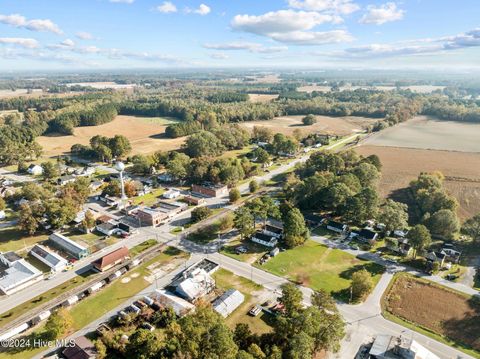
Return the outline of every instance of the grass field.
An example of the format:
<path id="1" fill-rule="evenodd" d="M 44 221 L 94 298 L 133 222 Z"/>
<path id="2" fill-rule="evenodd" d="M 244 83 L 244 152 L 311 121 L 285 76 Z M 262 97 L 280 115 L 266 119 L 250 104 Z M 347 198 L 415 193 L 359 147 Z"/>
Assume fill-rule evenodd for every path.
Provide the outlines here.
<path id="1" fill-rule="evenodd" d="M 334 295 L 335 297 L 344 301 L 348 300 L 348 289 L 351 283 L 351 277 L 354 272 L 364 268 L 372 274 L 376 284 L 384 271 L 383 267 L 374 263 L 360 260 L 351 255 L 340 250 L 330 248 L 312 241 L 307 241 L 304 245 L 282 252 L 262 266 L 259 267 L 276 275 L 285 277 L 292 281 L 302 285 L 307 286 L 315 290 L 322 289 Z"/>
<path id="2" fill-rule="evenodd" d="M 45 157 L 50 157 L 60 155 L 69 152 L 72 145 L 78 143 L 88 146 L 90 138 L 96 135 L 112 136 L 117 134 L 126 136 L 130 140 L 132 147 L 132 151 L 129 155 L 142 154 L 148 154 L 160 150 L 166 151 L 180 148 L 186 138 L 180 138 L 172 139 L 165 137 L 164 133 L 167 125 L 177 121 L 170 118 L 148 118 L 132 116 L 118 116 L 111 122 L 97 126 L 79 127 L 74 129 L 74 135 L 64 136 L 41 136 L 37 138 L 38 143 L 43 147 Z"/>
<path id="3" fill-rule="evenodd" d="M 234 329 L 237 323 L 244 323 L 248 324 L 252 332 L 259 334 L 265 333 L 271 331 L 271 324 L 274 319 L 272 316 L 264 312 L 255 317 L 248 315 L 248 312 L 253 305 L 260 304 L 265 301 L 263 287 L 242 277 L 234 275 L 235 274 L 223 269 L 221 269 L 213 274 L 217 287 L 223 290 L 227 290 L 233 288 L 238 290 L 245 296 L 245 300 L 226 320 L 230 328 Z"/>
<path id="4" fill-rule="evenodd" d="M 163 187 L 158 189 L 151 190 L 153 191 L 143 196 L 140 196 L 133 198 L 133 204 L 137 205 L 142 203 L 147 206 L 150 206 L 154 204 L 159 200 L 161 195 L 162 195 L 164 191 Z"/>
<path id="5" fill-rule="evenodd" d="M 230 242 L 219 252 L 234 259 L 252 264 L 264 254 L 269 252 L 268 248 L 264 246 L 255 243 L 248 240 L 243 241 L 239 240 L 234 241 Z M 242 246 L 246 248 L 248 252 L 241 254 L 236 254 L 235 250 L 238 246 Z"/>
<path id="6" fill-rule="evenodd" d="M 454 121 L 438 120 L 428 116 L 417 116 L 416 118 L 386 129 L 370 137 L 364 142 L 370 145 L 414 148 L 453 151 L 472 152 L 480 152 L 480 124 Z"/>
<path id="7" fill-rule="evenodd" d="M 152 247 L 158 243 L 155 239 L 149 239 L 135 246 L 129 250 L 131 258 L 139 254 Z"/>
<path id="8" fill-rule="evenodd" d="M 269 128 L 274 132 L 279 132 L 291 135 L 295 129 L 299 129 L 305 134 L 316 132 L 339 135 L 349 135 L 353 133 L 362 131 L 365 126 L 374 122 L 375 120 L 362 117 L 355 117 L 351 116 L 345 117 L 315 116 L 317 120 L 316 124 L 309 126 L 304 126 L 302 122 L 303 116 L 284 116 L 272 119 L 274 120 L 245 122 L 241 124 L 243 126 L 248 129 L 253 129 L 254 126 L 261 126 Z"/>
<path id="9" fill-rule="evenodd" d="M 94 295 L 85 299 L 74 306 L 70 311 L 74 321 L 74 329 L 79 330 L 119 305 L 133 297 L 137 293 L 149 286 L 151 283 L 146 277 L 151 274 L 151 270 L 163 266 L 177 259 L 176 266 L 180 265 L 183 259 L 187 258 L 187 253 L 169 247 L 167 250 L 141 265 L 133 271 L 127 273 L 119 279 Z"/>
<path id="10" fill-rule="evenodd" d="M 269 102 L 278 98 L 278 95 L 268 94 L 248 94 L 249 98 L 249 101 L 255 103 L 262 103 Z"/>
<path id="11" fill-rule="evenodd" d="M 44 241 L 49 237 L 45 234 L 39 234 L 31 236 L 22 231 L 15 227 L 9 227 L 0 229 L 0 252 L 11 251 L 16 251 L 31 247 L 37 243 Z"/>
<path id="12" fill-rule="evenodd" d="M 479 300 L 446 288 L 425 280 L 405 274 L 399 274 L 395 278 L 383 299 L 382 305 L 388 319 L 397 319 L 408 324 L 412 328 L 463 350 L 480 359 L 480 304 Z"/>
<path id="13" fill-rule="evenodd" d="M 357 153 L 366 156 L 373 154 L 378 155 L 382 163 L 382 174 L 379 186 L 379 190 L 384 197 L 389 196 L 397 197 L 402 195 L 401 189 L 408 187 L 409 183 L 422 172 L 441 171 L 445 176 L 445 186 L 448 192 L 458 199 L 460 206 L 458 213 L 462 220 L 480 212 L 480 153 L 473 153 L 446 151 L 440 151 L 378 146 L 362 145 L 355 149 Z"/>

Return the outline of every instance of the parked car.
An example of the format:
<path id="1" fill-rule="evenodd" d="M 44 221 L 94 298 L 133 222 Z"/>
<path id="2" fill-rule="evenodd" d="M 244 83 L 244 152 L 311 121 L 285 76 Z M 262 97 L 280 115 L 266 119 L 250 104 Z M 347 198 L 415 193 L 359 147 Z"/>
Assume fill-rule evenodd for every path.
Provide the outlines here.
<path id="1" fill-rule="evenodd" d="M 243 246 L 239 246 L 238 248 L 237 246 L 235 250 L 236 254 L 243 254 L 247 252 L 247 248 L 246 248 Z"/>
<path id="2" fill-rule="evenodd" d="M 259 305 L 255 305 L 249 310 L 248 314 L 254 317 L 258 316 L 261 313 L 262 309 Z"/>

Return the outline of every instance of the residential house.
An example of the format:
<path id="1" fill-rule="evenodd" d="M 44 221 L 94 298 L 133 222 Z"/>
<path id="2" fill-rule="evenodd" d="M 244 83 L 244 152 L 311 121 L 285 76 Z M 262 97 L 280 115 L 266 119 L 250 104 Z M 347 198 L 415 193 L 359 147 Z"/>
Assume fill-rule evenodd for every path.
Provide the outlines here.
<path id="1" fill-rule="evenodd" d="M 13 252 L 8 252 L 4 253 L 0 253 L 0 294 L 9 295 L 27 287 L 34 283 L 43 279 L 43 273 L 37 269 Z"/>
<path id="2" fill-rule="evenodd" d="M 65 236 L 59 233 L 52 233 L 49 237 L 49 239 L 54 246 L 74 257 L 77 259 L 81 259 L 89 255 L 89 250 L 82 246 Z"/>
<path id="3" fill-rule="evenodd" d="M 96 192 L 100 190 L 104 183 L 105 182 L 99 181 L 92 181 L 89 186 L 92 192 Z"/>
<path id="4" fill-rule="evenodd" d="M 172 175 L 166 172 L 162 173 L 157 176 L 158 181 L 163 182 L 169 183 L 175 181 L 175 177 Z"/>
<path id="5" fill-rule="evenodd" d="M 105 203 L 105 204 L 109 206 L 114 207 L 121 205 L 122 202 L 120 198 L 115 197 L 107 195 L 101 195 L 97 197 L 97 201 L 98 200 Z"/>
<path id="6" fill-rule="evenodd" d="M 386 241 L 387 245 L 387 248 L 404 256 L 406 256 L 410 255 L 413 250 L 412 246 L 409 243 L 409 239 L 407 238 L 396 238 L 398 239 L 393 239 L 393 241 Z M 392 244 L 395 243 L 396 245 Z"/>
<path id="7" fill-rule="evenodd" d="M 459 263 L 461 252 L 458 251 L 450 247 L 444 247 L 441 252 L 445 253 L 447 257 L 446 259 L 451 262 L 454 263 Z"/>
<path id="8" fill-rule="evenodd" d="M 244 302 L 245 298 L 242 293 L 235 289 L 230 289 L 225 292 L 213 302 L 212 306 L 215 311 L 225 318 L 227 317 Z"/>
<path id="9" fill-rule="evenodd" d="M 118 226 L 109 222 L 104 222 L 106 223 L 101 223 L 97 225 L 96 225 L 95 229 L 99 232 L 107 236 L 111 236 L 116 233 L 117 229 L 118 231 Z"/>
<path id="10" fill-rule="evenodd" d="M 117 249 L 98 259 L 92 263 L 93 267 L 97 270 L 101 272 L 108 270 L 130 258 L 128 248 L 126 247 L 122 247 Z"/>
<path id="11" fill-rule="evenodd" d="M 347 231 L 348 230 L 348 226 L 345 224 L 339 222 L 333 221 L 329 221 L 327 224 L 327 229 L 338 233 L 343 233 Z"/>
<path id="12" fill-rule="evenodd" d="M 366 228 L 363 228 L 358 234 L 357 238 L 361 241 L 368 243 L 369 243 L 376 240 L 378 237 L 378 233 Z"/>
<path id="13" fill-rule="evenodd" d="M 70 183 L 74 182 L 76 180 L 76 176 L 72 175 L 64 175 L 60 177 L 59 177 L 57 181 L 58 184 L 62 186 L 67 184 Z"/>
<path id="14" fill-rule="evenodd" d="M 432 266 L 435 262 L 439 263 L 440 268 L 444 267 L 446 263 L 447 257 L 446 253 L 442 251 L 438 252 L 439 251 L 430 251 L 425 257 L 427 261 L 427 266 Z"/>
<path id="15" fill-rule="evenodd" d="M 316 227 L 320 225 L 324 222 L 324 217 L 322 217 L 322 216 L 310 213 L 305 213 L 304 216 L 305 221 L 308 226 L 311 227 Z"/>
<path id="16" fill-rule="evenodd" d="M 38 176 L 43 174 L 43 170 L 42 166 L 36 164 L 32 164 L 28 167 L 27 172 L 28 173 L 32 175 Z"/>
<path id="17" fill-rule="evenodd" d="M 37 244 L 30 250 L 30 255 L 36 258 L 46 265 L 54 272 L 60 272 L 68 265 L 68 261 L 56 253 L 41 245 Z"/>
<path id="18" fill-rule="evenodd" d="M 203 196 L 217 198 L 221 197 L 228 196 L 229 192 L 228 190 L 228 186 L 221 184 L 216 184 L 208 182 L 206 182 L 201 185 L 193 184 L 192 187 L 192 192 L 203 195 Z"/>
<path id="19" fill-rule="evenodd" d="M 276 236 L 270 235 L 265 233 L 261 231 L 257 231 L 251 238 L 252 242 L 253 242 L 272 248 L 276 246 L 278 242 L 278 237 Z"/>
<path id="20" fill-rule="evenodd" d="M 168 214 L 164 213 L 166 212 L 159 211 L 155 209 L 147 207 L 143 208 L 138 209 L 137 213 L 137 217 L 139 220 L 142 226 L 144 225 L 151 226 L 157 226 L 161 224 L 162 222 L 168 218 Z"/>
<path id="21" fill-rule="evenodd" d="M 174 188 L 170 188 L 170 189 L 162 194 L 162 197 L 168 199 L 173 199 L 178 198 L 181 194 L 180 190 Z"/>
<path id="22" fill-rule="evenodd" d="M 283 237 L 283 228 L 278 227 L 270 224 L 266 224 L 263 229 L 263 233 L 274 237 L 280 239 Z"/>
<path id="23" fill-rule="evenodd" d="M 67 346 L 62 352 L 63 357 L 67 359 L 93 359 L 97 357 L 97 352 L 95 346 L 89 339 L 84 336 L 80 336 L 74 340 L 75 344 L 72 346 Z"/>
<path id="24" fill-rule="evenodd" d="M 137 197 L 138 196 L 143 196 L 149 193 L 151 193 L 152 189 L 152 187 L 141 182 L 141 181 L 136 180 L 132 182 L 135 189 Z"/>

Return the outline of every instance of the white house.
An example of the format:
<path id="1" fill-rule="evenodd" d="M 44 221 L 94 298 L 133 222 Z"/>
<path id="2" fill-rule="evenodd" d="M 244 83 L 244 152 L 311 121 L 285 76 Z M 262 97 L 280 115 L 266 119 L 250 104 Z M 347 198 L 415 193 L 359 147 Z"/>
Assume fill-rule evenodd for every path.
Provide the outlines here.
<path id="1" fill-rule="evenodd" d="M 38 175 L 42 175 L 43 173 L 43 169 L 40 165 L 32 164 L 28 167 L 27 171 L 29 174 L 37 176 Z"/>
<path id="2" fill-rule="evenodd" d="M 278 242 L 278 238 L 275 236 L 269 235 L 265 233 L 258 231 L 251 237 L 252 241 L 259 244 L 272 248 L 276 246 Z"/>
<path id="3" fill-rule="evenodd" d="M 170 188 L 170 189 L 162 194 L 162 198 L 163 197 L 167 199 L 173 199 L 178 198 L 181 194 L 181 193 L 178 189 L 172 188 Z"/>
<path id="4" fill-rule="evenodd" d="M 2 220 L 6 218 L 6 214 L 4 210 L 0 210 L 0 220 Z"/>
<path id="5" fill-rule="evenodd" d="M 345 224 L 333 221 L 329 221 L 327 225 L 327 229 L 339 233 L 344 233 L 348 228 L 349 227 Z"/>

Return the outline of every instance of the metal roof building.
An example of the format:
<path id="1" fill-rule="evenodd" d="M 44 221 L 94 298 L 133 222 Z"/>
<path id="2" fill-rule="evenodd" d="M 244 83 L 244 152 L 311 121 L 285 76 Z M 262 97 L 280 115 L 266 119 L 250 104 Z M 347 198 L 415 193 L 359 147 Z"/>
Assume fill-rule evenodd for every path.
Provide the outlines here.
<path id="1" fill-rule="evenodd" d="M 163 305 L 170 307 L 173 309 L 177 316 L 181 317 L 195 310 L 195 306 L 183 299 L 165 290 L 161 289 L 155 291 L 155 296 L 158 302 Z"/>
<path id="2" fill-rule="evenodd" d="M 67 260 L 62 257 L 56 253 L 42 246 L 37 244 L 31 249 L 30 254 L 34 257 L 38 259 L 49 267 L 54 271 L 61 271 L 65 268 L 68 263 Z"/>
<path id="3" fill-rule="evenodd" d="M 177 293 L 189 301 L 194 301 L 198 299 L 211 292 L 215 287 L 215 282 L 213 278 L 203 269 L 197 268 L 184 280 L 179 283 L 176 289 Z"/>
<path id="4" fill-rule="evenodd" d="M 244 302 L 245 298 L 243 294 L 237 290 L 233 289 L 228 290 L 215 300 L 212 305 L 214 310 L 225 318 L 227 317 Z"/>
<path id="5" fill-rule="evenodd" d="M 8 252 L 6 253 L 0 253 L 0 292 L 7 295 L 11 294 L 26 287 L 32 283 L 42 279 L 44 274 L 13 252 Z"/>
<path id="6" fill-rule="evenodd" d="M 59 249 L 63 250 L 74 257 L 78 259 L 84 258 L 89 255 L 88 249 L 71 240 L 69 238 L 58 233 L 52 233 L 49 238 Z"/>

